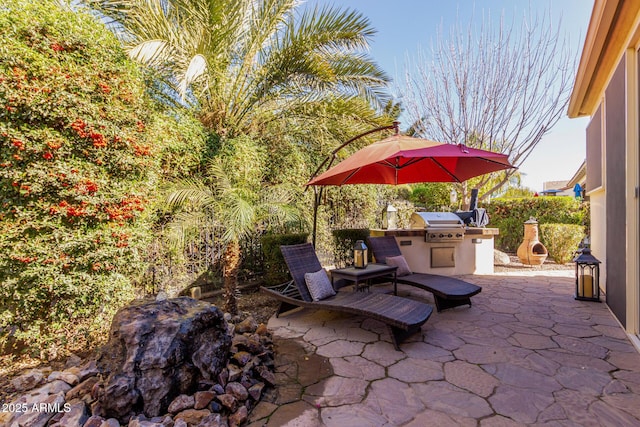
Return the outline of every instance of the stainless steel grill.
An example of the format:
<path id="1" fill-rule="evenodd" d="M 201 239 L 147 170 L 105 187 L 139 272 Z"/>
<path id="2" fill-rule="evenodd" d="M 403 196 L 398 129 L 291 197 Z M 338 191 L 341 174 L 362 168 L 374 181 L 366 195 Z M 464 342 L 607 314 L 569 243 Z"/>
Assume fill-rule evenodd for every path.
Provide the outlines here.
<path id="1" fill-rule="evenodd" d="M 465 233 L 465 226 L 463 221 L 455 213 L 449 212 L 417 212 L 412 214 L 410 221 L 411 229 L 426 229 L 425 242 L 458 242 L 463 241 Z"/>

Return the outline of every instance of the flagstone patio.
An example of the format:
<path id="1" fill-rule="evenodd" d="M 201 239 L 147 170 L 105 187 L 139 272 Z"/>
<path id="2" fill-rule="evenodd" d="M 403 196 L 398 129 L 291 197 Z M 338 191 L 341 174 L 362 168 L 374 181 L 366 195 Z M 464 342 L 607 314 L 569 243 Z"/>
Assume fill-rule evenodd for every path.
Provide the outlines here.
<path id="1" fill-rule="evenodd" d="M 270 320 L 268 326 L 276 341 L 278 385 L 273 402 L 261 402 L 251 414 L 250 426 L 448 426 L 506 426 L 529 425 L 562 426 L 640 426 L 640 355 L 604 304 L 573 300 L 574 284 L 573 271 L 533 271 L 527 272 L 499 273 L 489 276 L 468 276 L 463 279 L 483 286 L 483 291 L 472 299 L 474 305 L 433 314 L 420 333 L 410 338 L 395 352 L 385 325 L 372 320 L 317 310 L 304 309 Z M 430 294 L 399 284 L 399 293 L 433 303 Z"/>

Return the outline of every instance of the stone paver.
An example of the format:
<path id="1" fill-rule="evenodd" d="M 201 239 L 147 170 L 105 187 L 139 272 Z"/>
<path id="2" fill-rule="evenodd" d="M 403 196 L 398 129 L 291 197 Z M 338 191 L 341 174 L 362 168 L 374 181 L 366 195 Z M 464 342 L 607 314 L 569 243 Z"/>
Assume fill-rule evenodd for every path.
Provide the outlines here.
<path id="1" fill-rule="evenodd" d="M 529 425 L 563 426 L 640 425 L 640 355 L 604 305 L 573 300 L 573 271 L 532 271 L 461 277 L 482 286 L 484 290 L 473 298 L 473 305 L 434 313 L 421 331 L 404 342 L 399 352 L 394 349 L 385 325 L 374 320 L 317 310 L 299 310 L 271 320 L 268 326 L 283 351 L 276 350 L 276 376 L 278 383 L 272 404 L 261 403 L 251 415 L 251 426 L 402 426 L 445 425 L 495 427 Z M 430 293 L 400 285 L 400 295 L 434 304 Z"/>
<path id="2" fill-rule="evenodd" d="M 489 397 L 500 383 L 498 379 L 487 373 L 477 365 L 470 364 L 462 361 L 456 361 L 445 364 L 444 368 L 445 372 L 445 378 L 447 382 L 482 397 Z"/>
<path id="3" fill-rule="evenodd" d="M 409 421 L 414 418 L 416 414 L 424 410 L 425 406 L 421 401 L 421 397 L 410 387 L 405 383 L 391 378 L 387 378 L 372 383 L 364 404 L 382 415 L 390 425 L 400 425 Z"/>
<path id="4" fill-rule="evenodd" d="M 335 374 L 339 376 L 350 378 L 362 379 L 367 381 L 371 381 L 384 378 L 386 376 L 384 367 L 359 356 L 351 356 L 353 357 L 337 358 L 333 358 L 331 361 Z"/>
<path id="5" fill-rule="evenodd" d="M 440 380 L 444 378 L 443 367 L 441 363 L 428 360 L 407 358 L 402 360 L 388 368 L 388 376 L 390 377 L 406 383 L 423 382 L 436 380 Z"/>

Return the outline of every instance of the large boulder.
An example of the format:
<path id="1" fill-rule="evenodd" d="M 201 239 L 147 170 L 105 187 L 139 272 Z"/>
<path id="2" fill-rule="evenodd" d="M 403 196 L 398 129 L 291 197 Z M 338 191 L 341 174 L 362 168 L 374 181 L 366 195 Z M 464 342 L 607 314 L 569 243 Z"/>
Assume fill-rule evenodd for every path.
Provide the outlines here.
<path id="1" fill-rule="evenodd" d="M 154 417 L 166 413 L 170 403 L 180 394 L 194 394 L 199 381 L 214 380 L 226 366 L 232 338 L 222 312 L 211 304 L 185 297 L 158 301 L 137 301 L 117 312 L 112 322 L 109 341 L 102 351 L 98 360 L 98 366 L 103 379 L 94 389 L 101 415 L 125 420 L 133 414 L 143 412 L 148 417 Z"/>

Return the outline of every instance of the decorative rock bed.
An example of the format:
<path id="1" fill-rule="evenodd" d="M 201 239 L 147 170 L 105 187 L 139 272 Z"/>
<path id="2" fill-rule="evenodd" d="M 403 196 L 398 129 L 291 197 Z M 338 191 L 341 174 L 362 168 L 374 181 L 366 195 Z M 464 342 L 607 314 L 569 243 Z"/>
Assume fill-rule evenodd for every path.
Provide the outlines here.
<path id="1" fill-rule="evenodd" d="M 218 308 L 208 303 L 183 297 L 164 301 L 139 301 L 120 310 L 114 317 L 109 340 L 97 357 L 81 366 L 53 372 L 46 368 L 32 370 L 12 380 L 12 385 L 21 395 L 0 412 L 0 425 L 29 427 L 36 426 L 85 427 L 144 427 L 239 426 L 245 422 L 251 409 L 259 402 L 265 389 L 275 384 L 272 340 L 263 324 L 257 325 L 251 316 L 236 324 L 227 322 Z"/>

